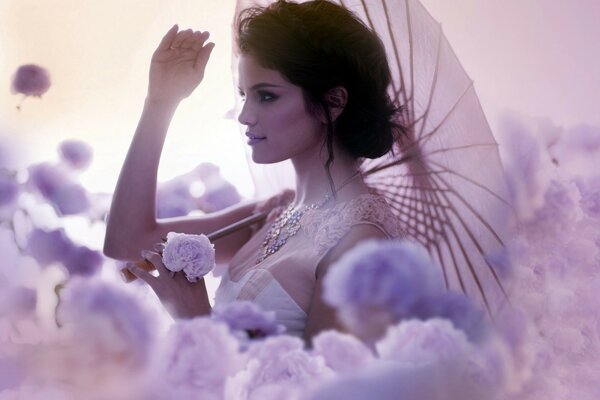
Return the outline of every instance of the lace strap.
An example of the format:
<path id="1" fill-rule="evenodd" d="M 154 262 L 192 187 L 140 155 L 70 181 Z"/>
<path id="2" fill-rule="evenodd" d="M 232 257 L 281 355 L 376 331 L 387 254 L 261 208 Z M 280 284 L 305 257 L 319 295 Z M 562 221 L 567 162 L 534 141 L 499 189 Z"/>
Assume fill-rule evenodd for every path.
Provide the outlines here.
<path id="1" fill-rule="evenodd" d="M 313 210 L 307 212 L 301 222 L 301 226 L 304 232 L 313 242 L 319 255 L 323 255 L 328 250 L 336 245 L 339 241 L 353 226 L 361 224 L 370 224 L 379 228 L 390 238 L 405 236 L 401 222 L 393 213 L 389 205 L 382 196 L 374 194 L 367 194 L 337 205 L 332 208 L 323 210 Z"/>

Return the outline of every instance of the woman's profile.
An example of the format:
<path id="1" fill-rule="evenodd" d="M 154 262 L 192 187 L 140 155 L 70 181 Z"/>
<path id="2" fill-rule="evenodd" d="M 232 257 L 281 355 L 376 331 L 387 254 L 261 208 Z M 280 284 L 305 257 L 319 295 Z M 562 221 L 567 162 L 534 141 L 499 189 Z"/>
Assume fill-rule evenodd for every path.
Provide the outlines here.
<path id="1" fill-rule="evenodd" d="M 211 313 L 211 308 L 204 282 L 190 283 L 180 274 L 172 276 L 167 272 L 155 247 L 168 232 L 210 233 L 250 216 L 258 210 L 271 211 L 265 223 L 239 230 L 214 242 L 218 262 L 229 265 L 215 297 L 215 305 L 249 299 L 267 310 L 272 310 L 290 334 L 301 336 L 308 340 L 321 330 L 338 327 L 333 310 L 324 303 L 321 294 L 323 278 L 334 261 L 362 240 L 401 236 L 401 226 L 382 197 L 371 192 L 359 172 L 360 162 L 366 158 L 378 158 L 389 152 L 404 128 L 397 124 L 397 111 L 387 93 L 391 78 L 384 48 L 379 38 L 349 11 L 328 1 L 317 0 L 299 4 L 289 1 L 278 1 L 265 8 L 251 8 L 241 12 L 236 21 L 236 42 L 239 53 L 239 91 L 244 103 L 237 119 L 243 125 L 254 163 L 268 164 L 290 159 L 297 177 L 294 193 L 284 193 L 267 201 L 251 201 L 200 217 L 157 219 L 155 205 L 158 166 L 168 127 L 178 105 L 200 85 L 214 45 L 208 41 L 208 32 L 180 30 L 175 26 L 167 32 L 152 57 L 148 91 L 142 115 L 121 171 L 108 220 L 104 251 L 109 257 L 132 261 L 141 255 L 159 269 L 156 277 L 130 263 L 129 270 L 149 284 L 175 317 L 192 317 Z"/>

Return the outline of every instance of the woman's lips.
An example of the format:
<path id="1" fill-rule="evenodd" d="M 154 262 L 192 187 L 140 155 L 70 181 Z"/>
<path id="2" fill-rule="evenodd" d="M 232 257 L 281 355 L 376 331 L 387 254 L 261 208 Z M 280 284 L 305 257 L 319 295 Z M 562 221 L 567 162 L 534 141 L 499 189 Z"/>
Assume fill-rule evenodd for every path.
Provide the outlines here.
<path id="1" fill-rule="evenodd" d="M 249 132 L 246 132 L 246 136 L 248 137 L 248 141 L 247 144 L 250 145 L 254 145 L 266 139 L 266 137 L 261 137 Z"/>

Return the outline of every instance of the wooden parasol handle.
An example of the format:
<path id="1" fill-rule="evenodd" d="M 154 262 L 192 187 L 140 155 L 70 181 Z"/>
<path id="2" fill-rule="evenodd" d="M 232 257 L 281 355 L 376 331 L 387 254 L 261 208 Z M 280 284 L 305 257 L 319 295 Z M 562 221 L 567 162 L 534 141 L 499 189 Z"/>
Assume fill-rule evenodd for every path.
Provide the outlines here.
<path id="1" fill-rule="evenodd" d="M 269 211 L 262 211 L 234 223 L 207 235 L 207 238 L 212 242 L 216 241 L 216 240 L 261 221 L 267 217 Z M 126 267 L 122 267 L 119 272 L 126 283 L 132 282 L 138 278 L 135 275 L 129 271 Z M 144 259 L 135 261 L 135 264 L 139 267 L 149 272 L 156 270 L 153 264 Z"/>

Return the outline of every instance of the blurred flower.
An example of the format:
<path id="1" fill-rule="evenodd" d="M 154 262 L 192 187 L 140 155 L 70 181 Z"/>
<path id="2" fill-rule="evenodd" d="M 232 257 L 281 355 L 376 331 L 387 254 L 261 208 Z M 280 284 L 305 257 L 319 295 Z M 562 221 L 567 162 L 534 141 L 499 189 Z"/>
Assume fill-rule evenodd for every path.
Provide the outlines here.
<path id="1" fill-rule="evenodd" d="M 241 200 L 241 196 L 235 187 L 230 183 L 223 180 L 220 185 L 214 188 L 207 189 L 198 201 L 201 209 L 208 213 L 218 211 L 239 203 Z"/>
<path id="2" fill-rule="evenodd" d="M 4 170 L 0 169 L 0 207 L 10 206 L 10 205 L 14 204 L 18 196 L 20 189 L 15 174 L 11 174 Z"/>
<path id="3" fill-rule="evenodd" d="M 69 183 L 59 187 L 54 193 L 50 199 L 52 204 L 60 215 L 71 215 L 83 213 L 90 208 L 90 202 L 87 191 L 78 183 Z"/>
<path id="4" fill-rule="evenodd" d="M 405 241 L 381 241 L 369 240 L 361 243 L 342 256 L 331 268 L 324 280 L 324 300 L 330 305 L 336 308 L 342 322 L 354 333 L 364 339 L 374 339 L 380 336 L 388 326 L 410 315 L 411 307 L 425 297 L 440 293 L 444 290 L 440 271 L 430 260 L 425 250 L 412 243 Z"/>
<path id="5" fill-rule="evenodd" d="M 600 219 L 600 176 L 596 176 L 586 179 L 579 179 L 576 183 L 581 195 L 580 205 L 584 213 L 588 216 L 595 219 Z"/>
<path id="6" fill-rule="evenodd" d="M 323 357 L 327 366 L 338 373 L 348 373 L 348 372 L 362 369 L 376 360 L 371 350 L 362 342 L 352 335 L 345 334 L 334 330 L 330 330 L 321 333 L 312 339 L 313 347 L 313 354 Z"/>
<path id="7" fill-rule="evenodd" d="M 37 228 L 32 231 L 27 240 L 27 244 L 26 251 L 42 266 L 46 266 L 52 263 L 62 261 L 65 256 L 69 253 L 74 245 L 62 228 L 49 231 L 47 231 Z"/>
<path id="8" fill-rule="evenodd" d="M 164 350 L 156 354 L 157 390 L 161 393 L 157 398 L 172 399 L 222 399 L 226 379 L 242 368 L 244 361 L 243 356 L 238 353 L 238 342 L 228 331 L 226 325 L 207 318 L 196 318 L 188 320 L 178 320 L 168 333 Z"/>
<path id="9" fill-rule="evenodd" d="M 78 140 L 65 140 L 60 143 L 58 151 L 63 161 L 73 168 L 81 170 L 86 169 L 92 161 L 93 151 L 92 147 L 86 142 Z"/>
<path id="10" fill-rule="evenodd" d="M 463 332 L 454 328 L 451 322 L 441 319 L 432 319 L 427 321 L 415 320 L 408 320 L 389 328 L 384 338 L 377 342 L 376 347 L 379 357 L 384 360 L 391 360 L 410 365 L 419 365 L 431 363 L 443 363 L 454 368 L 464 368 L 469 354 L 474 351 Z"/>
<path id="11" fill-rule="evenodd" d="M 70 279 L 60 294 L 60 302 L 57 309 L 57 320 L 62 325 L 56 336 L 35 347 L 27 357 L 32 373 L 41 379 L 52 382 L 62 382 L 79 390 L 93 395 L 85 398 L 115 398 L 105 393 L 113 390 L 126 388 L 144 372 L 154 346 L 154 323 L 149 314 L 138 299 L 120 287 L 96 280 L 76 278 Z"/>
<path id="12" fill-rule="evenodd" d="M 334 375 L 333 371 L 326 366 L 323 358 L 311 355 L 303 349 L 303 342 L 298 338 L 282 335 L 268 338 L 263 341 L 253 342 L 247 351 L 248 361 L 245 368 L 227 382 L 225 399 L 230 400 L 260 400 L 267 394 L 286 386 L 289 390 L 298 389 L 305 390 L 323 380 L 330 378 Z"/>
<path id="13" fill-rule="evenodd" d="M 168 232 L 167 239 L 162 256 L 166 268 L 173 272 L 183 271 L 190 282 L 195 282 L 200 278 L 210 272 L 215 266 L 215 253 L 213 244 L 208 239 L 205 235 L 197 235 Z"/>
<path id="14" fill-rule="evenodd" d="M 436 295 L 425 297 L 412 308 L 409 317 L 424 320 L 432 318 L 442 318 L 448 320 L 453 324 L 454 328 L 462 330 L 472 342 L 478 342 L 483 339 L 485 334 L 489 328 L 484 311 L 476 307 L 471 300 L 461 293 L 453 292 L 444 292 Z"/>
<path id="15" fill-rule="evenodd" d="M 50 88 L 50 78 L 47 70 L 37 65 L 31 64 L 23 65 L 18 68 L 13 78 L 12 85 L 12 91 L 15 93 L 20 93 L 26 96 L 33 96 L 40 97 Z"/>
<path id="16" fill-rule="evenodd" d="M 537 209 L 541 207 L 544 201 L 544 194 L 550 181 L 554 166 L 547 151 L 543 148 L 540 138 L 534 135 L 535 128 L 532 123 L 521 118 L 513 116 L 507 116 L 501 121 L 503 136 L 501 143 L 502 156 L 507 172 L 506 177 L 511 201 L 519 218 L 526 220 L 530 218 Z"/>
<path id="17" fill-rule="evenodd" d="M 201 209 L 208 213 L 221 210 L 238 203 L 241 201 L 241 197 L 235 186 L 223 178 L 217 165 L 210 163 L 202 163 L 193 170 L 192 174 L 198 177 L 204 185 L 205 189 L 203 195 L 198 199 L 198 203 Z"/>
<path id="18" fill-rule="evenodd" d="M 2 292 L 0 294 L 0 316 L 7 316 L 14 319 L 15 318 L 19 319 L 30 315 L 35 311 L 37 303 L 37 293 L 35 289 L 19 286 L 16 287 L 12 287 L 2 288 Z"/>
<path id="19" fill-rule="evenodd" d="M 212 317 L 214 320 L 224 322 L 232 332 L 243 332 L 245 338 L 252 339 L 265 337 L 282 333 L 286 329 L 281 325 L 277 323 L 274 311 L 264 311 L 255 303 L 248 301 L 235 301 L 231 303 L 213 308 Z"/>
<path id="20" fill-rule="evenodd" d="M 62 256 L 62 261 L 71 276 L 77 275 L 86 277 L 93 275 L 98 272 L 104 261 L 104 258 L 100 252 L 90 249 L 85 246 L 72 246 L 68 252 Z"/>
<path id="21" fill-rule="evenodd" d="M 68 182 L 68 178 L 64 170 L 58 166 L 48 162 L 31 165 L 28 169 L 28 184 L 41 194 L 45 199 L 50 199 L 56 194 L 57 190 Z"/>

